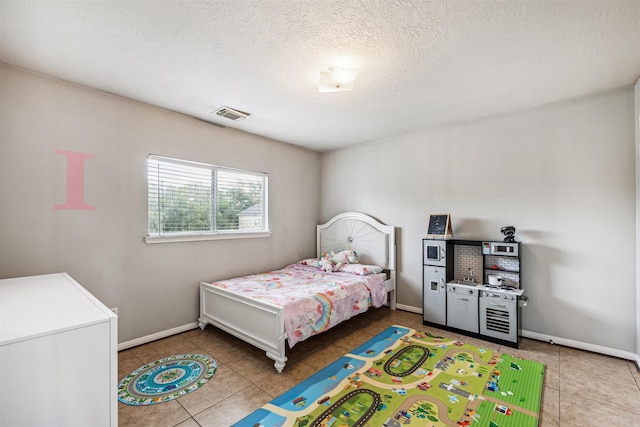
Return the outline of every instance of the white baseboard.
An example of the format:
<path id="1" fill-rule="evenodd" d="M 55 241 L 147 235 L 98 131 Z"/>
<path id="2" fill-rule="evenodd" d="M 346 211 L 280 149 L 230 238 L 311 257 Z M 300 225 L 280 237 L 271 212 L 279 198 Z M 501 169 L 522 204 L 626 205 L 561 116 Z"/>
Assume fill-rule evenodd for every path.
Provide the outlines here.
<path id="1" fill-rule="evenodd" d="M 521 331 L 523 337 L 545 342 L 552 342 L 556 344 L 579 349 L 616 357 L 633 361 L 635 361 L 636 365 L 640 368 L 640 355 L 625 351 L 597 345 L 593 344 L 576 341 L 568 339 L 525 330 Z M 419 314 L 423 312 L 421 307 L 416 307 L 397 303 L 397 309 Z"/>
<path id="2" fill-rule="evenodd" d="M 422 308 L 418 307 L 411 306 L 397 303 L 395 308 L 405 311 L 420 314 L 424 313 L 423 312 Z"/>
<path id="3" fill-rule="evenodd" d="M 198 322 L 194 322 L 189 324 L 167 330 L 156 333 L 118 344 L 118 351 L 120 351 L 140 345 L 146 344 L 150 342 L 194 329 L 198 327 Z"/>
<path id="4" fill-rule="evenodd" d="M 628 360 L 635 361 L 636 365 L 640 368 L 640 355 L 625 351 L 597 345 L 539 333 L 525 330 L 521 331 L 523 337 L 545 342 L 549 342 L 560 345 L 603 354 Z M 198 327 L 198 321 L 185 325 L 156 333 L 118 344 L 118 351 L 120 351 L 140 345 L 146 344 L 150 342 L 194 329 Z M 419 314 L 422 314 L 422 309 L 407 305 L 397 304 L 398 309 Z"/>
<path id="5" fill-rule="evenodd" d="M 118 344 L 118 351 L 125 350 L 137 346 L 145 344 L 164 338 L 194 329 L 198 327 L 198 322 L 194 322 L 189 324 L 145 336 Z M 422 314 L 422 309 L 420 308 L 406 305 L 398 304 L 397 309 L 415 313 Z"/>
<path id="6" fill-rule="evenodd" d="M 553 336 L 530 331 L 522 330 L 521 332 L 523 337 L 565 346 L 602 354 L 638 362 L 638 356 L 634 353 L 602 346 Z"/>

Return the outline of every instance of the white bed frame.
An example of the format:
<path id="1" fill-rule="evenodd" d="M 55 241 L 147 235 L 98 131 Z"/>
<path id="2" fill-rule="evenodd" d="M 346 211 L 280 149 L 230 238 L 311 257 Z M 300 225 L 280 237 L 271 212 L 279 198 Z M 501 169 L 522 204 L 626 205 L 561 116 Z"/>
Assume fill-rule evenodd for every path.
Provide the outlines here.
<path id="1" fill-rule="evenodd" d="M 274 366 L 278 372 L 282 372 L 286 363 L 286 339 L 283 308 L 257 300 L 202 282 L 200 286 L 200 310 L 199 325 L 202 330 L 207 324 L 211 324 L 265 351 L 267 356 L 275 361 Z M 365 214 L 354 212 L 348 212 L 336 216 L 324 224 L 317 226 L 317 254 L 319 258 L 324 251 L 352 249 L 357 253 L 361 263 L 382 266 L 389 272 L 389 278 L 385 283 L 389 296 L 389 305 L 391 309 L 396 309 L 396 299 L 395 230 L 393 226 L 388 226 Z"/>

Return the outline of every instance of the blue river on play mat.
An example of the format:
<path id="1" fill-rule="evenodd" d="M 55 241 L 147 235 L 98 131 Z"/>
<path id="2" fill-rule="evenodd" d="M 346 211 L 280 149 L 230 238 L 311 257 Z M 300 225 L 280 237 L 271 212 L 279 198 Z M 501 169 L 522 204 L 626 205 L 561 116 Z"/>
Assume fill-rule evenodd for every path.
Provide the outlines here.
<path id="1" fill-rule="evenodd" d="M 339 359 L 288 391 L 271 401 L 270 404 L 277 406 L 285 410 L 294 412 L 303 410 L 329 392 L 339 383 L 364 365 L 365 361 L 346 356 Z M 367 358 L 373 358 L 379 355 L 400 338 L 408 333 L 410 329 L 398 327 L 390 327 L 372 339 L 353 350 L 350 354 Z M 261 408 L 237 423 L 232 427 L 267 426 L 272 427 L 282 426 L 287 418 Z"/>

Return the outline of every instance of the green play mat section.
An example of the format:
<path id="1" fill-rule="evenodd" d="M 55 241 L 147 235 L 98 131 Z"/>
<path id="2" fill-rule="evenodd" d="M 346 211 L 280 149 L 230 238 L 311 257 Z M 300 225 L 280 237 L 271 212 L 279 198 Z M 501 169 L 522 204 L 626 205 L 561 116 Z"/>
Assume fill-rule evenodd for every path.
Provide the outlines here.
<path id="1" fill-rule="evenodd" d="M 538 423 L 545 366 L 540 363 L 402 326 L 392 326 L 238 422 L 234 427 L 275 426 L 311 427 L 316 426 L 383 426 L 388 427 L 413 426 L 536 427 Z"/>

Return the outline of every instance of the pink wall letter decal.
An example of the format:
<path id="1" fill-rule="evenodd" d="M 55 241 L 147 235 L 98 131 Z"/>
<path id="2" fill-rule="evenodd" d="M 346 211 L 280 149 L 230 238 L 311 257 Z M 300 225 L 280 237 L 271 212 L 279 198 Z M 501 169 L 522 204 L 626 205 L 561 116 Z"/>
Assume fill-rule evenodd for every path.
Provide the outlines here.
<path id="1" fill-rule="evenodd" d="M 58 204 L 54 205 L 54 210 L 96 210 L 95 206 L 85 204 L 84 199 L 84 182 L 85 160 L 95 158 L 96 155 L 56 149 L 54 153 L 66 156 L 67 160 L 67 176 L 66 199 L 65 204 Z"/>

